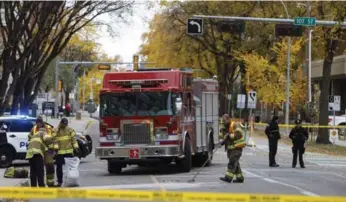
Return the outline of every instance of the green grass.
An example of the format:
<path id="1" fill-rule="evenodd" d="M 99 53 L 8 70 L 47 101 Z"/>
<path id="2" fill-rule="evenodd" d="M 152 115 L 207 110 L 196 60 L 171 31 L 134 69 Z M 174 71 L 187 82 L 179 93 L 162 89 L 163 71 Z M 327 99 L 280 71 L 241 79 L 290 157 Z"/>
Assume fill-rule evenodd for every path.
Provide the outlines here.
<path id="1" fill-rule="evenodd" d="M 318 144 L 313 141 L 311 141 L 309 140 L 306 145 L 306 152 L 310 152 L 324 154 L 335 156 L 342 156 L 346 157 L 346 147 L 337 145 L 327 144 Z M 280 142 L 281 142 L 287 145 L 292 146 L 292 143 L 290 139 L 286 136 L 281 136 Z M 255 136 L 260 137 L 262 137 L 266 138 L 266 136 L 264 132 L 263 131 L 255 130 Z"/>

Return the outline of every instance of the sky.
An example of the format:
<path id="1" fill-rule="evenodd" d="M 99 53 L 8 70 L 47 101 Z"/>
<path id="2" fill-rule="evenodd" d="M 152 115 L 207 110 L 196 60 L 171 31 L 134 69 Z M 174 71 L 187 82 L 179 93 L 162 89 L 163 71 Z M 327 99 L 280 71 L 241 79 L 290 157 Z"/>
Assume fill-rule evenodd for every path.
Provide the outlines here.
<path id="1" fill-rule="evenodd" d="M 144 6 L 140 5 L 137 6 L 133 15 L 129 20 L 129 24 L 121 24 L 117 23 L 114 27 L 116 30 L 116 36 L 114 37 L 110 36 L 106 31 L 99 33 L 100 36 L 98 40 L 105 53 L 112 57 L 117 55 L 121 56 L 123 62 L 132 62 L 133 58 L 133 55 L 137 53 L 141 49 L 139 49 L 142 42 L 141 38 L 142 34 L 149 30 L 149 24 L 148 24 L 158 10 L 157 7 L 149 10 Z M 105 15 L 99 18 L 105 21 L 111 21 L 109 16 Z"/>

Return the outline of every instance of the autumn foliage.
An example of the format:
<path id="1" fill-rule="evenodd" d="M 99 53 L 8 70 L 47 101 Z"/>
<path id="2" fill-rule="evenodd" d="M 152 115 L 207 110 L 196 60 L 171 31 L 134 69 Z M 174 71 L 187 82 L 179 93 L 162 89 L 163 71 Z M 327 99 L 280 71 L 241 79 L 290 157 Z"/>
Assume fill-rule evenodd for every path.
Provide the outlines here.
<path id="1" fill-rule="evenodd" d="M 287 57 L 287 42 L 284 40 L 281 42 L 276 43 L 272 50 L 276 54 L 276 59 L 273 63 L 266 57 L 264 57 L 256 53 L 249 53 L 243 54 L 238 52 L 237 55 L 238 59 L 243 60 L 246 67 L 246 75 L 243 81 L 247 83 L 247 91 L 252 89 L 257 91 L 259 100 L 264 103 L 271 105 L 277 108 L 281 108 L 281 103 L 286 101 L 286 85 Z M 299 54 L 303 45 L 303 40 L 295 40 L 291 45 L 291 77 L 290 94 L 291 112 L 295 112 L 298 106 L 304 104 L 306 97 L 306 77 L 304 77 L 302 62 L 299 57 Z"/>

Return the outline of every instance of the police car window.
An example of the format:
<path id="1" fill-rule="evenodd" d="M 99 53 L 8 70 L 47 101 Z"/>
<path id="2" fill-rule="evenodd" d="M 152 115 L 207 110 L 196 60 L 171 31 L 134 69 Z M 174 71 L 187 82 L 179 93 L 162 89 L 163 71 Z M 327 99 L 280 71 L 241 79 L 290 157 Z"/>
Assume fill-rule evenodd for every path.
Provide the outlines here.
<path id="1" fill-rule="evenodd" d="M 30 130 L 31 130 L 33 126 L 33 122 L 25 120 L 13 120 L 11 125 L 10 127 L 10 131 L 13 132 L 30 132 Z"/>

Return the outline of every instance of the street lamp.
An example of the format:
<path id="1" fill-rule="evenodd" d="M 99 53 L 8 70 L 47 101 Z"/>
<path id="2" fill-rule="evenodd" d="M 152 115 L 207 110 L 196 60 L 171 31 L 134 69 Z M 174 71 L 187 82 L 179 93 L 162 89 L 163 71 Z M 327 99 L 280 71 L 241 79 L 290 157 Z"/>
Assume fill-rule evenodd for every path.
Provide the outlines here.
<path id="1" fill-rule="evenodd" d="M 285 123 L 287 127 L 286 128 L 286 134 L 290 133 L 289 132 L 289 126 L 288 128 L 289 120 L 289 107 L 290 99 L 289 101 L 290 91 L 290 50 L 291 40 L 290 36 L 288 36 L 287 49 L 287 74 L 286 83 L 287 81 L 286 88 L 286 110 L 285 119 Z M 286 13 L 287 19 L 289 19 L 289 16 L 286 5 L 284 4 L 283 0 L 281 0 L 281 2 L 284 8 Z"/>

